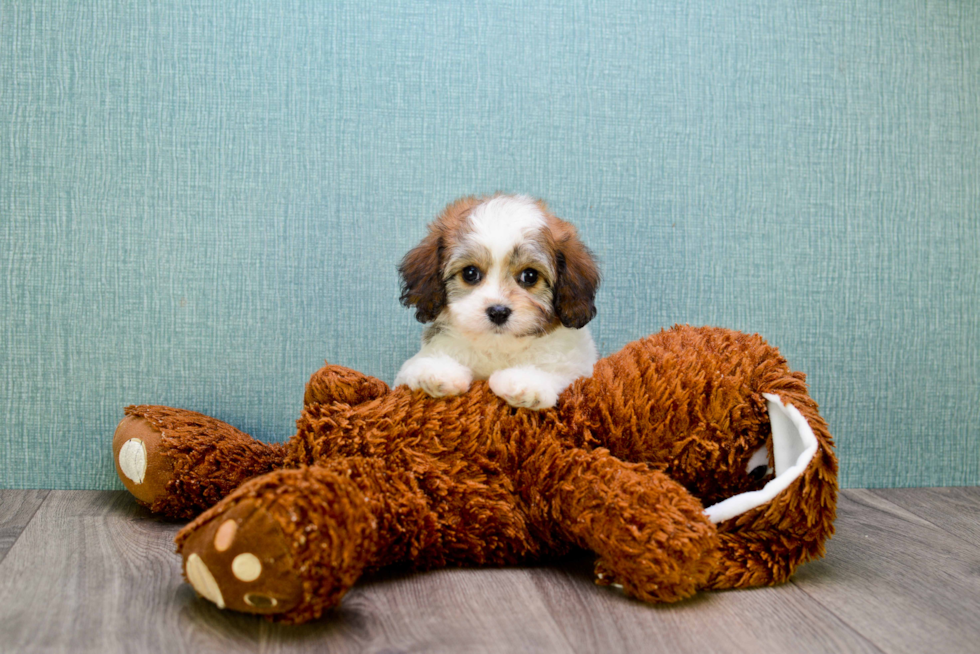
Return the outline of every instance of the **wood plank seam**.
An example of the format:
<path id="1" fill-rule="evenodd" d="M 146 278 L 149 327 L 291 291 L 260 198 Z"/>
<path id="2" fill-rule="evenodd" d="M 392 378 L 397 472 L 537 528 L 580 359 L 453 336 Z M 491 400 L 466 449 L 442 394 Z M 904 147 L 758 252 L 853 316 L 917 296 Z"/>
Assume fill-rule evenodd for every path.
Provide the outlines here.
<path id="1" fill-rule="evenodd" d="M 4 549 L 0 549 L 0 565 L 1 565 L 9 552 L 14 548 L 28 526 L 40 509 L 48 499 L 51 493 L 50 489 L 35 489 L 44 493 L 42 501 L 37 504 L 29 517 L 20 528 L 17 534 L 10 544 L 10 547 Z"/>
<path id="2" fill-rule="evenodd" d="M 968 549 L 977 547 L 975 542 L 951 532 L 934 521 L 925 517 L 921 513 L 887 498 L 886 493 L 879 493 L 871 489 L 850 489 L 841 492 L 842 498 L 865 510 L 908 523 L 921 529 L 931 530 L 934 538 L 941 535 L 954 537 L 953 542 L 966 545 Z M 807 596 L 834 615 L 845 625 L 877 651 L 892 651 L 892 644 L 879 641 L 880 633 L 868 632 L 844 616 L 847 611 L 843 611 L 841 606 L 823 601 L 817 596 L 821 593 L 811 593 L 806 584 L 793 579 L 789 582 L 804 592 Z M 863 522 L 868 528 L 875 528 L 875 522 L 866 518 Z M 856 534 L 838 534 L 837 538 L 854 538 Z M 842 508 L 849 515 L 851 510 Z"/>
<path id="3" fill-rule="evenodd" d="M 815 596 L 808 592 L 806 586 L 799 583 L 794 579 L 791 578 L 788 582 L 805 594 L 810 599 L 833 615 L 859 638 L 876 651 L 885 654 L 886 651 L 881 648 L 843 615 L 835 609 L 840 607 L 828 606 Z M 842 490 L 840 494 L 848 495 L 847 490 Z"/>
<path id="4" fill-rule="evenodd" d="M 972 547 L 976 547 L 977 543 L 960 535 L 936 522 L 927 515 L 925 515 L 914 507 L 902 505 L 888 498 L 886 494 L 883 494 L 878 491 L 889 489 L 868 489 L 869 492 L 879 499 L 902 511 L 905 511 L 914 515 L 918 518 L 953 538 Z"/>
<path id="5" fill-rule="evenodd" d="M 801 591 L 811 600 L 826 610 L 833 615 L 857 637 L 863 641 L 876 652 L 880 652 L 886 654 L 886 651 L 880 647 L 866 635 L 850 622 L 842 614 L 835 610 L 836 607 L 826 605 L 807 591 L 806 587 L 791 579 L 788 583 L 792 585 Z"/>

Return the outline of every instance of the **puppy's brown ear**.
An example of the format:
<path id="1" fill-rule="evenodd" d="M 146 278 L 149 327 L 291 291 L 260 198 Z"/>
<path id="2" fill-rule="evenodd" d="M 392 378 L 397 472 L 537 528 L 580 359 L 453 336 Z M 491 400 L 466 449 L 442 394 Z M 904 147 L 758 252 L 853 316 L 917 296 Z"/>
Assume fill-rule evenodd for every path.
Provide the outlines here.
<path id="1" fill-rule="evenodd" d="M 596 316 L 594 300 L 600 281 L 600 273 L 594 257 L 587 247 L 579 240 L 572 226 L 565 222 L 556 237 L 556 279 L 553 291 L 553 300 L 555 312 L 563 326 L 570 328 L 582 328 Z"/>
<path id="2" fill-rule="evenodd" d="M 419 245 L 406 255 L 399 266 L 399 272 L 402 278 L 401 303 L 408 307 L 415 307 L 417 320 L 424 323 L 434 320 L 445 307 L 448 300 L 442 275 L 445 251 L 456 244 L 463 226 L 472 209 L 483 199 L 471 196 L 459 199 L 449 204 L 429 227 L 429 232 Z"/>
<path id="3" fill-rule="evenodd" d="M 399 271 L 402 281 L 400 301 L 405 307 L 414 307 L 416 311 L 415 317 L 420 322 L 429 322 L 435 319 L 445 306 L 447 301 L 446 293 L 442 278 L 442 253 L 444 248 L 441 233 L 430 225 L 430 232 L 419 245 L 406 254 L 399 266 Z"/>

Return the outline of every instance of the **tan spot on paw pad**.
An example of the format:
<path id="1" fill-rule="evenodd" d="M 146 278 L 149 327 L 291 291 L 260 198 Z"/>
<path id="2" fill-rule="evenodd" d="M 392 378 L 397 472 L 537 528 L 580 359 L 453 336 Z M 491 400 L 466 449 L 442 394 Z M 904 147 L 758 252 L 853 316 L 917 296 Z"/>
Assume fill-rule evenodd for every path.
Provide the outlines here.
<path id="1" fill-rule="evenodd" d="M 213 576 L 201 558 L 196 554 L 191 554 L 188 558 L 186 564 L 186 572 L 189 580 L 196 591 L 202 596 L 216 604 L 221 609 L 225 608 L 225 603 L 219 587 Z"/>
<path id="2" fill-rule="evenodd" d="M 223 522 L 216 532 L 213 543 L 216 551 L 221 552 L 227 551 L 233 543 L 239 526 L 235 520 L 230 519 Z"/>
<path id="3" fill-rule="evenodd" d="M 258 557 L 251 553 L 243 553 L 235 557 L 231 565 L 232 571 L 236 578 L 244 582 L 250 582 L 258 579 L 262 571 L 262 565 Z"/>
<path id="4" fill-rule="evenodd" d="M 270 608 L 274 608 L 278 603 L 277 599 L 272 597 L 256 593 L 249 593 L 244 596 L 244 601 L 250 606 L 257 608 L 261 608 L 265 609 Z"/>
<path id="5" fill-rule="evenodd" d="M 131 438 L 124 443 L 120 449 L 118 455 L 118 464 L 123 474 L 136 484 L 142 484 L 145 476 L 147 465 L 147 455 L 146 448 L 142 440 L 137 438 Z"/>

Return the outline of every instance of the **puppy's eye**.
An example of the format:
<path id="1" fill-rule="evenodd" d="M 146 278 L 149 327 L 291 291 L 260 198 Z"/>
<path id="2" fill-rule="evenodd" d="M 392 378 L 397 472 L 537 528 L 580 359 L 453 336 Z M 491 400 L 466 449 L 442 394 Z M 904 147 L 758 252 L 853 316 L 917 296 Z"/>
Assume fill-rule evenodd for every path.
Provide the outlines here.
<path id="1" fill-rule="evenodd" d="M 522 271 L 518 276 L 518 282 L 525 287 L 531 287 L 538 281 L 538 272 L 531 268 L 529 268 Z"/>
<path id="2" fill-rule="evenodd" d="M 471 285 L 477 284 L 482 278 L 482 273 L 476 266 L 466 266 L 461 272 L 461 276 L 464 282 Z"/>

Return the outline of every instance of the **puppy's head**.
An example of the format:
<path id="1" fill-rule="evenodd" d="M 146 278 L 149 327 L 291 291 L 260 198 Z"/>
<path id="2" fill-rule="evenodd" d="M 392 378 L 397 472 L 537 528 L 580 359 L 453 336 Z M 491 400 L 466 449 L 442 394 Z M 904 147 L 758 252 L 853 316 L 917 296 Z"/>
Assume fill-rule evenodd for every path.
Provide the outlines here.
<path id="1" fill-rule="evenodd" d="M 450 204 L 429 227 L 429 232 L 420 244 L 406 255 L 399 268 L 402 279 L 401 303 L 416 309 L 416 318 L 422 322 L 444 319 L 462 332 L 473 334 L 542 335 L 561 325 L 572 328 L 584 327 L 595 315 L 594 297 L 599 284 L 599 272 L 593 256 L 579 239 L 573 226 L 551 214 L 544 203 L 525 196 L 496 195 L 488 198 L 467 197 Z"/>

